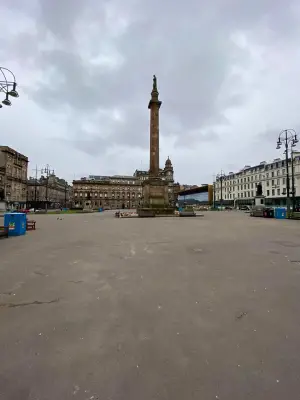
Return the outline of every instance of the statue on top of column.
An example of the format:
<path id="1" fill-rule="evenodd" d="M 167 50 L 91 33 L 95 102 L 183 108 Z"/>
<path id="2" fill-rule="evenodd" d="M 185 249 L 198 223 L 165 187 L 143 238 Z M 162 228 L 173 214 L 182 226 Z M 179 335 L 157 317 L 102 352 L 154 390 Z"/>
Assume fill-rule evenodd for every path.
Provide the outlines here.
<path id="1" fill-rule="evenodd" d="M 157 79 L 155 75 L 153 75 L 153 90 L 157 91 Z"/>
<path id="2" fill-rule="evenodd" d="M 262 184 L 259 182 L 256 187 L 256 196 L 262 196 Z"/>

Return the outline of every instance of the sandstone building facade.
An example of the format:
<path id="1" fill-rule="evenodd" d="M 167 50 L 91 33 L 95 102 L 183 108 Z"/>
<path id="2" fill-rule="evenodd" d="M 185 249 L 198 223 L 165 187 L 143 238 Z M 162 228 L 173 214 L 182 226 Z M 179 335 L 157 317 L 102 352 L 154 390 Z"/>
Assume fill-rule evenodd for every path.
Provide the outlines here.
<path id="1" fill-rule="evenodd" d="M 27 208 L 45 208 L 46 203 L 48 208 L 56 208 L 68 206 L 70 205 L 71 193 L 72 187 L 63 179 L 59 178 L 53 174 L 48 177 L 49 178 L 43 176 L 38 179 L 31 177 L 28 179 L 27 186 Z"/>
<path id="2" fill-rule="evenodd" d="M 93 175 L 73 181 L 73 205 L 76 207 L 90 208 L 94 209 L 102 207 L 106 209 L 138 208 L 142 202 L 142 181 L 148 179 L 149 171 L 136 170 L 133 176 L 125 176 L 121 175 L 111 176 L 97 176 Z M 179 190 L 179 184 L 174 184 L 174 173 L 172 164 L 170 159 L 168 158 L 165 164 L 165 168 L 160 170 L 160 176 L 164 179 L 168 181 L 169 189 L 169 199 L 172 204 L 176 201 L 176 197 Z"/>
<path id="3" fill-rule="evenodd" d="M 27 192 L 27 182 L 28 160 L 26 156 L 7 146 L 0 146 L 0 200 L 6 200 L 9 208 L 17 207 L 21 208 L 26 206 Z"/>

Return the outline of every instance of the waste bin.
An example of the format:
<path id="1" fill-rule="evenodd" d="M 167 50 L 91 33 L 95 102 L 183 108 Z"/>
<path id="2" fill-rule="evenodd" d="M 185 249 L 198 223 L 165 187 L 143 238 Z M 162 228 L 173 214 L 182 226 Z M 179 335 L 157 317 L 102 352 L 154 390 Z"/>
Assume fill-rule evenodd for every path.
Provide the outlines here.
<path id="1" fill-rule="evenodd" d="M 6 213 L 4 216 L 4 226 L 8 228 L 8 235 L 11 236 L 17 236 L 24 235 L 26 232 L 26 214 L 24 213 Z"/>
<path id="2" fill-rule="evenodd" d="M 274 218 L 274 209 L 272 208 L 266 208 L 264 211 L 264 217 L 267 218 Z"/>
<path id="3" fill-rule="evenodd" d="M 278 219 L 286 219 L 287 215 L 287 210 L 284 208 L 277 208 L 275 214 L 275 218 Z"/>

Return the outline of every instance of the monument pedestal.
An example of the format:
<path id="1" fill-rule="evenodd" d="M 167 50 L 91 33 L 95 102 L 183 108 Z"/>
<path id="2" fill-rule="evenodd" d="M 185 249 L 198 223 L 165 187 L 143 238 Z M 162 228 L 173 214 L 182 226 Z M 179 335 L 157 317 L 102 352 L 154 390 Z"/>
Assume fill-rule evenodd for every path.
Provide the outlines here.
<path id="1" fill-rule="evenodd" d="M 152 177 L 142 183 L 142 188 L 143 200 L 142 207 L 138 209 L 138 215 L 141 217 L 152 217 L 158 215 L 173 215 L 175 210 L 174 207 L 170 206 L 169 201 L 168 182 L 165 181 L 158 177 Z"/>
<path id="2" fill-rule="evenodd" d="M 255 198 L 255 202 L 254 205 L 257 206 L 265 206 L 265 196 L 261 195 L 260 196 L 256 196 Z"/>

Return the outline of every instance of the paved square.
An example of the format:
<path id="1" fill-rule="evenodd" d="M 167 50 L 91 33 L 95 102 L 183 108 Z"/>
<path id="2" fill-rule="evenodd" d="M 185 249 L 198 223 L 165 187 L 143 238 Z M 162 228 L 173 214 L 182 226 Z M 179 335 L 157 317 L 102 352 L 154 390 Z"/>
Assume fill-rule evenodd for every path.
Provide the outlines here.
<path id="1" fill-rule="evenodd" d="M 201 218 L 114 219 L 111 212 L 100 214 L 66 215 L 60 220 L 54 215 L 36 215 L 38 230 L 23 237 L 0 240 L 0 399 L 9 400 L 98 399 L 113 400 L 169 400 L 297 399 L 300 392 L 300 222 L 250 218 L 247 214 L 236 212 L 209 212 Z"/>

